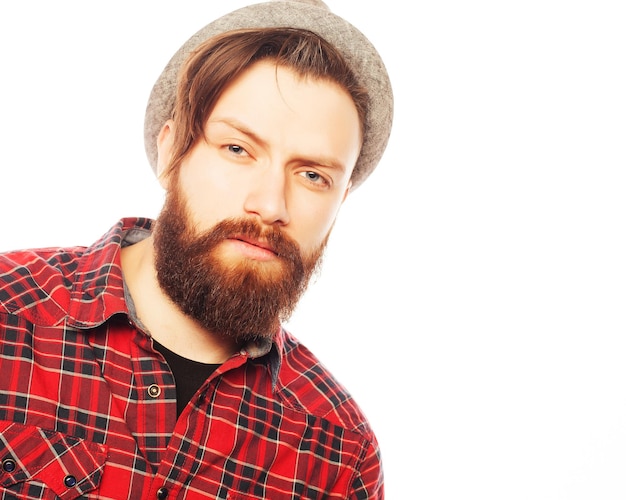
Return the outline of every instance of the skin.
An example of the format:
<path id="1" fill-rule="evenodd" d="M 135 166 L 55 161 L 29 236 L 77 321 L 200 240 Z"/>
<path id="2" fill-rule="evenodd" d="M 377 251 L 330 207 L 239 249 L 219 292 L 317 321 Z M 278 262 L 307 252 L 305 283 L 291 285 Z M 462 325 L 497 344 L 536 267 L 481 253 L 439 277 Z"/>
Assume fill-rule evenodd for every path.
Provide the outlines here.
<path id="1" fill-rule="evenodd" d="M 291 70 L 262 60 L 252 66 L 226 88 L 209 117 L 205 130 L 206 140 L 197 142 L 180 166 L 179 185 L 186 201 L 189 214 L 198 232 L 204 230 L 229 217 L 254 217 L 264 226 L 278 225 L 284 233 L 298 243 L 303 254 L 310 253 L 321 244 L 331 230 L 339 210 L 350 189 L 350 177 L 360 151 L 361 137 L 357 111 L 349 94 L 333 82 L 301 78 Z M 181 356 L 207 363 L 221 363 L 240 348 L 234 342 L 215 335 L 181 312 L 159 288 L 155 273 L 152 236 L 122 250 L 122 268 L 139 317 L 155 339 Z M 256 241 L 234 238 L 220 244 L 220 257 L 225 261 L 253 260 L 260 271 L 279 265 L 276 257 L 262 239 Z M 175 132 L 173 122 L 168 121 L 161 131 L 158 140 L 160 182 L 165 189 L 171 189 L 172 177 L 167 172 Z"/>

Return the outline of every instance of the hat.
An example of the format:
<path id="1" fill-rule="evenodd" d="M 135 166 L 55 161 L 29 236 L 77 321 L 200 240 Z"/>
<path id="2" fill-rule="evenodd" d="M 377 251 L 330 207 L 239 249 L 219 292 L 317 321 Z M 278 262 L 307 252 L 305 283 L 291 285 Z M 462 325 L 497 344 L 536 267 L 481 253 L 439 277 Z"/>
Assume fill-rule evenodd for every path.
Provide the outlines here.
<path id="1" fill-rule="evenodd" d="M 236 10 L 212 22 L 194 34 L 172 57 L 154 85 L 147 106 L 144 125 L 144 139 L 146 152 L 152 168 L 156 173 L 157 165 L 157 137 L 165 122 L 171 118 L 175 100 L 179 69 L 194 49 L 211 37 L 236 29 L 251 28 L 285 27 L 306 29 L 315 33 L 337 48 L 353 71 L 359 83 L 367 90 L 369 97 L 363 145 L 352 176 L 352 187 L 355 188 L 365 180 L 377 165 L 384 151 L 390 135 L 393 111 L 393 95 L 387 71 L 379 54 L 369 40 L 358 30 L 342 18 L 332 13 L 324 3 L 318 0 L 273 0 L 268 2 L 255 4 Z"/>

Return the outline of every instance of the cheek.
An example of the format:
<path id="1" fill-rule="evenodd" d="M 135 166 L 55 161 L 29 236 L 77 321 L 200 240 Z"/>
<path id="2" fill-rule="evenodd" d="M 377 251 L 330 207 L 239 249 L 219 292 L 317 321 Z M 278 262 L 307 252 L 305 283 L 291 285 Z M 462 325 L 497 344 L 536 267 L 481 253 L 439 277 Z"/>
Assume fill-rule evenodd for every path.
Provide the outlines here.
<path id="1" fill-rule="evenodd" d="M 303 250 L 308 249 L 315 249 L 323 242 L 332 228 L 341 206 L 341 200 L 317 208 L 317 210 L 311 210 L 311 204 L 307 207 L 302 207 L 302 210 L 292 214 L 292 222 L 297 224 L 299 236 L 296 236 Z"/>
<path id="2" fill-rule="evenodd" d="M 216 198 L 195 187 L 185 189 L 182 182 L 180 195 L 185 203 L 188 222 L 195 232 L 202 232 L 211 229 L 222 217 L 218 210 L 225 210 L 216 202 Z"/>
<path id="3" fill-rule="evenodd" d="M 182 169 L 180 173 L 180 188 L 187 203 L 189 212 L 194 218 L 196 223 L 204 228 L 225 218 L 240 215 L 241 209 L 237 204 L 241 205 L 240 201 L 240 183 L 233 182 L 231 178 L 219 175 L 219 171 L 208 168 L 200 168 L 196 165 L 191 164 Z"/>

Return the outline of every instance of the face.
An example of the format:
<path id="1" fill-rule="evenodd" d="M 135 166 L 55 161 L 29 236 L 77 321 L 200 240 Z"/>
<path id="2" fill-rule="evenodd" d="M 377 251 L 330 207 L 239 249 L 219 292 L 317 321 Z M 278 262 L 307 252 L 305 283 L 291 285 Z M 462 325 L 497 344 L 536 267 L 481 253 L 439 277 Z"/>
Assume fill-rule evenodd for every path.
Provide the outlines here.
<path id="1" fill-rule="evenodd" d="M 300 78 L 291 70 L 266 62 L 259 62 L 246 71 L 225 90 L 208 119 L 204 138 L 194 146 L 176 171 L 160 176 L 169 194 L 154 237 L 160 284 L 177 304 L 194 318 L 208 308 L 214 311 L 215 319 L 197 318 L 209 329 L 224 334 L 241 334 L 243 325 L 231 322 L 216 328 L 215 318 L 228 316 L 241 317 L 250 309 L 267 311 L 268 318 L 250 318 L 245 325 L 247 331 L 257 323 L 259 330 L 245 335 L 268 335 L 295 305 L 321 253 L 339 209 L 349 190 L 351 174 L 360 150 L 361 139 L 358 115 L 350 96 L 335 83 Z M 159 167 L 166 169 L 175 132 L 170 121 L 159 136 Z M 215 273 L 220 274 L 219 285 L 205 283 Z M 205 301 L 217 296 L 229 303 L 212 304 Z M 285 295 L 273 306 L 269 306 L 274 295 Z M 192 283 L 204 282 L 202 287 L 190 292 Z M 186 310 L 190 301 L 199 302 L 193 311 Z M 178 276 L 170 283 L 164 283 L 173 272 Z M 229 293 L 223 292 L 226 279 Z M 193 254 L 185 255 L 193 247 Z"/>

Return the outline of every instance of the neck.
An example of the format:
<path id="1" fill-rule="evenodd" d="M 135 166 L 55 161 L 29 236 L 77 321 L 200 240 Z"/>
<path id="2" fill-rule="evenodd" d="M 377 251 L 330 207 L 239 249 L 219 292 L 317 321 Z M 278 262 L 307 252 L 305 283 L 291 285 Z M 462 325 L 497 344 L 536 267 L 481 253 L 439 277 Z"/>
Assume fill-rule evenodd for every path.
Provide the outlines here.
<path id="1" fill-rule="evenodd" d="M 182 312 L 169 298 L 159 286 L 155 269 L 153 243 L 152 236 L 121 250 L 121 263 L 126 285 L 134 302 L 137 316 L 153 338 L 168 349 L 185 358 L 205 363 L 218 364 L 222 363 L 236 352 L 239 347 L 236 342 L 213 333 L 202 327 L 199 323 Z"/>

